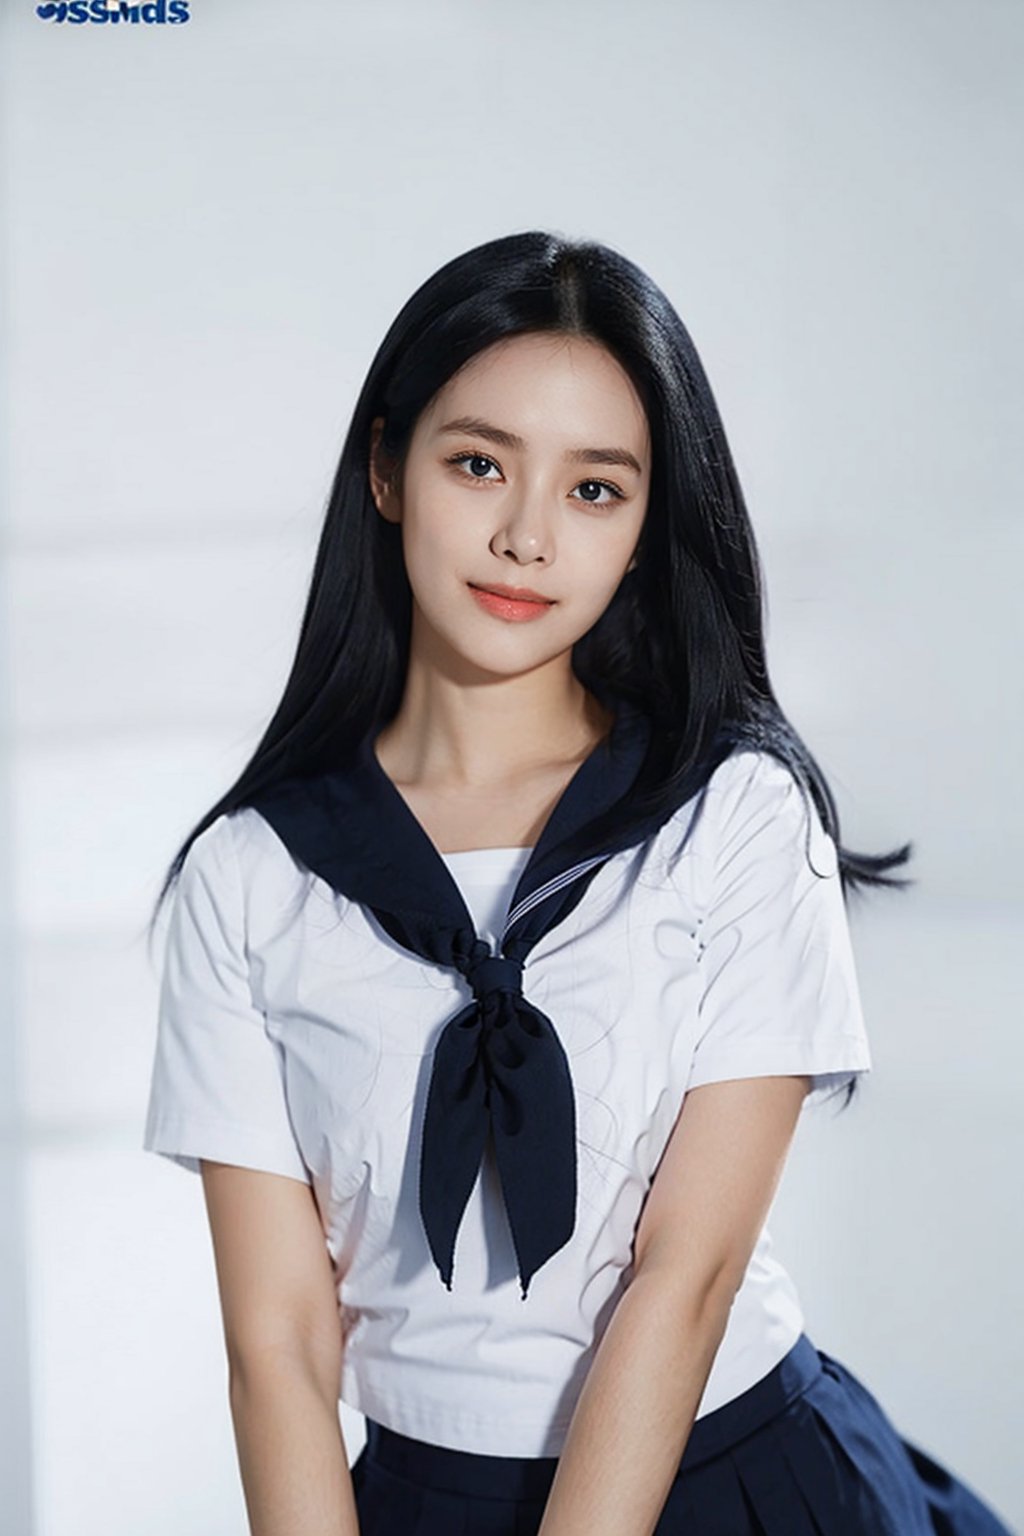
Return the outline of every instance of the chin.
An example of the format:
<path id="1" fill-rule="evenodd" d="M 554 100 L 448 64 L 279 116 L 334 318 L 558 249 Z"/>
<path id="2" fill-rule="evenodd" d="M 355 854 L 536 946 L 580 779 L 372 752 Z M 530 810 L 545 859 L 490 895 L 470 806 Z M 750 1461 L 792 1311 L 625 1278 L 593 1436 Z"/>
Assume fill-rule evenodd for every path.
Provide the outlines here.
<path id="1" fill-rule="evenodd" d="M 450 674 L 474 672 L 492 677 L 515 677 L 549 664 L 572 648 L 572 640 L 563 645 L 548 638 L 543 646 L 523 633 L 531 627 L 527 625 L 507 625 L 505 634 L 490 642 L 464 636 L 437 634 L 435 655 L 447 657 L 446 667 Z"/>

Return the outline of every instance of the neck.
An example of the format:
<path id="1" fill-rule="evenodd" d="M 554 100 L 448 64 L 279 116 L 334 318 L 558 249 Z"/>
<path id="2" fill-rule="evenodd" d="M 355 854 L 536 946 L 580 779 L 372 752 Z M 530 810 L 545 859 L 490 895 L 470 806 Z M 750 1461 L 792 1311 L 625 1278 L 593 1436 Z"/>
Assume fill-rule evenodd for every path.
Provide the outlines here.
<path id="1" fill-rule="evenodd" d="M 466 686 L 410 664 L 400 709 L 376 739 L 377 757 L 395 781 L 471 789 L 508 782 L 511 786 L 532 772 L 582 762 L 611 728 L 615 714 L 589 693 L 570 671 L 557 680 L 541 673 Z"/>

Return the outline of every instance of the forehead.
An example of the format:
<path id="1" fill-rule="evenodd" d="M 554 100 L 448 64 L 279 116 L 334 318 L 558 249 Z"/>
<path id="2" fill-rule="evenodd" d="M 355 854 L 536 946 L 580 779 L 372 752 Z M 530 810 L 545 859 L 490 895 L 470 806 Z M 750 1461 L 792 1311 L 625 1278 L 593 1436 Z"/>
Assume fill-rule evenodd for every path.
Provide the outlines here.
<path id="1" fill-rule="evenodd" d="M 532 439 L 580 441 L 601 432 L 601 442 L 611 433 L 639 454 L 648 450 L 648 426 L 641 399 L 624 368 L 606 348 L 591 339 L 558 334 L 530 333 L 502 340 L 480 351 L 450 378 L 434 398 L 420 422 L 425 430 L 437 430 L 448 417 L 472 413 L 521 435 L 529 445 Z"/>

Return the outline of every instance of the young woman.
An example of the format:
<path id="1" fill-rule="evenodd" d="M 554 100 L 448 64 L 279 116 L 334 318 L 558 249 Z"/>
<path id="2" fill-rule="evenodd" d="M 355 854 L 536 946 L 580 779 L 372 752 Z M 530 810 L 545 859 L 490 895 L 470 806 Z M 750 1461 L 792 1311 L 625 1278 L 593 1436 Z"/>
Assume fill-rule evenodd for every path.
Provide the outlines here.
<path id="1" fill-rule="evenodd" d="M 774 696 L 765 661 L 760 568 L 747 511 L 711 391 L 687 330 L 652 280 L 609 248 L 532 231 L 487 243 L 444 265 L 403 307 L 380 347 L 356 406 L 329 501 L 295 659 L 282 699 L 249 765 L 178 851 L 160 898 L 175 884 L 144 1146 L 201 1174 L 214 1244 L 236 1438 L 252 1532 L 318 1536 L 684 1536 L 996 1536 L 1007 1529 L 965 1484 L 907 1441 L 851 1370 L 810 1341 L 793 1284 L 772 1252 L 766 1219 L 801 1110 L 847 1091 L 871 1065 L 845 915 L 848 887 L 907 884 L 886 872 L 908 860 L 910 845 L 877 857 L 843 848 L 829 785 Z M 367 1416 L 367 1444 L 350 1470 L 339 1423 L 338 1396 Z"/>

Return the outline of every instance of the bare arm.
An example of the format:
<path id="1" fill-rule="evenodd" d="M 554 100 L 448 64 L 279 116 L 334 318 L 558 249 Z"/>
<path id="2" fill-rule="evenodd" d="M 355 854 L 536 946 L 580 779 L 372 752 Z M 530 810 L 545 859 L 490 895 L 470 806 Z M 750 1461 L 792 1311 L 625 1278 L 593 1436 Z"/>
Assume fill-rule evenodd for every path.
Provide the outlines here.
<path id="1" fill-rule="evenodd" d="M 331 1263 L 311 1188 L 297 1179 L 204 1160 L 200 1161 L 214 1250 L 229 1371 L 229 1398 L 251 1536 L 359 1536 L 354 1492 L 338 1411 L 338 1390 L 343 1344 Z"/>
<path id="2" fill-rule="evenodd" d="M 634 1246 L 634 1276 L 610 1319 L 579 1397 L 537 1536 L 652 1536 L 678 1468 L 735 1297 L 779 1183 L 809 1078 L 786 1076 L 707 1083 L 687 1094 L 641 1214 Z"/>

